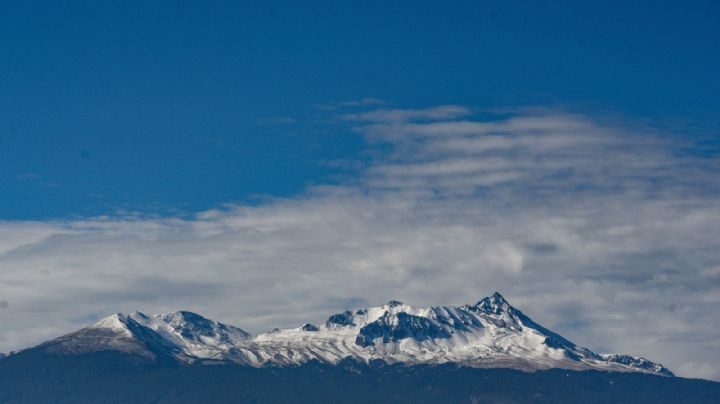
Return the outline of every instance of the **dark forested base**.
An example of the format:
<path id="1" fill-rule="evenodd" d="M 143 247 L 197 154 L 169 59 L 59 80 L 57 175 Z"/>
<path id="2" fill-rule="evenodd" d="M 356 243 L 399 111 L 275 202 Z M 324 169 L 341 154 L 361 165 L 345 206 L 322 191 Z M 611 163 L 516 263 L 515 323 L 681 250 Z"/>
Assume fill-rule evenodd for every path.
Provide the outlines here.
<path id="1" fill-rule="evenodd" d="M 280 368 L 254 368 L 223 364 L 211 365 L 181 365 L 171 362 L 158 361 L 152 362 L 142 358 L 115 352 L 74 355 L 58 355 L 30 350 L 0 360 L 0 403 L 131 402 L 177 403 L 248 402 L 276 403 L 331 402 L 337 403 L 372 402 L 411 403 L 536 402 L 601 403 L 616 402 L 701 403 L 720 402 L 720 383 L 691 379 L 676 378 L 630 373 L 552 370 L 530 373 L 504 369 L 477 369 L 450 365 L 409 367 L 376 363 L 368 365 L 347 361 L 339 366 L 311 363 L 300 367 Z"/>

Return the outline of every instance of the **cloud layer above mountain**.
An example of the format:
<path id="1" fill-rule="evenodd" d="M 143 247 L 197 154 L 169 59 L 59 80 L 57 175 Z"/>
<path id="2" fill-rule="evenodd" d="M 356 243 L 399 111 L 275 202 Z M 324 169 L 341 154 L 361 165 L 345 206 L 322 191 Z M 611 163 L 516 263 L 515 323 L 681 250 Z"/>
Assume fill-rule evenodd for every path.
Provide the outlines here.
<path id="1" fill-rule="evenodd" d="M 17 349 L 59 335 L 113 312 L 141 310 L 148 313 L 186 309 L 254 331 L 321 320 L 332 312 L 400 299 L 416 306 L 473 303 L 496 289 L 533 318 L 577 343 L 598 351 L 613 351 L 639 355 L 661 362 L 680 375 L 720 379 L 720 181 L 720 163 L 707 146 L 620 121 L 540 109 L 486 112 L 453 105 L 414 110 L 384 108 L 344 114 L 336 120 L 365 137 L 371 157 L 359 176 L 339 185 L 318 186 L 295 198 L 270 200 L 257 206 L 234 205 L 196 214 L 191 218 L 148 218 L 141 215 L 44 222 L 0 222 L 0 350 Z"/>

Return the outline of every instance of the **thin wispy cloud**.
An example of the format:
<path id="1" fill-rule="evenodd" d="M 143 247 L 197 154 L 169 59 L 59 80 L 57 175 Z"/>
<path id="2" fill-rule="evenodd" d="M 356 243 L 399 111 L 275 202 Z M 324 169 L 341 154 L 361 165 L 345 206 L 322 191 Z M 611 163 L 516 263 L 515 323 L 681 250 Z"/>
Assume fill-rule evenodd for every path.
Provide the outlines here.
<path id="1" fill-rule="evenodd" d="M 401 122 L 413 120 L 435 120 L 448 119 L 471 115 L 471 110 L 463 106 L 451 105 L 444 105 L 423 109 L 381 109 L 344 115 L 342 118 L 348 121 L 358 121 L 363 122 L 367 121 L 374 122 Z"/>
<path id="2" fill-rule="evenodd" d="M 366 97 L 361 99 L 341 102 L 340 101 L 337 105 L 345 107 L 351 107 L 372 106 L 378 106 L 387 104 L 387 102 L 381 99 L 376 98 L 372 97 Z"/>
<path id="3" fill-rule="evenodd" d="M 692 145 L 649 130 L 603 125 L 595 118 L 561 112 L 539 111 L 481 119 L 461 105 L 414 110 L 382 109 L 343 116 L 369 144 L 387 152 L 367 165 L 360 178 L 344 185 L 314 187 L 299 197 L 272 200 L 256 206 L 234 205 L 199 213 L 190 219 L 126 217 L 46 222 L 3 222 L 0 227 L 0 300 L 7 302 L 0 339 L 0 350 L 17 349 L 76 328 L 93 318 L 117 311 L 159 312 L 186 308 L 253 331 L 323 320 L 327 315 L 347 308 L 381 304 L 394 297 L 416 305 L 471 303 L 497 289 L 538 321 L 593 349 L 638 354 L 662 362 L 681 375 L 720 379 L 720 334 L 718 330 L 720 295 L 720 165 L 716 158 L 676 152 Z"/>

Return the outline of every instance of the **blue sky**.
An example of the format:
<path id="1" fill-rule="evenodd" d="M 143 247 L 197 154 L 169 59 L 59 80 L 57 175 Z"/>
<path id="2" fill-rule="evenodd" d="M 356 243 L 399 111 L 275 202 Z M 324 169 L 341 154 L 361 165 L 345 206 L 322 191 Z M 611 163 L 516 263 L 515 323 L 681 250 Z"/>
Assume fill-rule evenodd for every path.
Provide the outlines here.
<path id="1" fill-rule="evenodd" d="M 538 322 L 595 351 L 636 354 L 667 365 L 675 374 L 720 380 L 720 88 L 720 5 L 716 2 L 551 2 L 326 2 L 265 2 L 260 6 L 237 2 L 27 2 L 4 5 L 0 18 L 0 324 L 0 352 L 26 347 L 79 328 L 110 313 L 191 310 L 254 332 L 326 319 L 332 313 L 399 299 L 417 306 L 472 303 L 497 290 Z"/>
<path id="2" fill-rule="evenodd" d="M 248 202 L 257 194 L 289 196 L 303 192 L 309 184 L 326 184 L 358 173 L 328 162 L 367 159 L 363 139 L 337 123 L 328 107 L 368 98 L 382 100 L 394 107 L 415 108 L 452 104 L 489 108 L 536 105 L 619 113 L 662 126 L 680 127 L 684 136 L 716 135 L 720 124 L 720 81 L 716 75 L 720 60 L 720 6 L 715 2 L 605 2 L 601 5 L 575 2 L 457 2 L 450 6 L 434 2 L 323 3 L 263 2 L 262 6 L 239 2 L 216 2 L 210 7 L 203 2 L 45 2 L 8 3 L 0 18 L 0 219 L 35 219 L 112 214 L 120 210 L 160 214 L 201 211 L 228 202 Z"/>

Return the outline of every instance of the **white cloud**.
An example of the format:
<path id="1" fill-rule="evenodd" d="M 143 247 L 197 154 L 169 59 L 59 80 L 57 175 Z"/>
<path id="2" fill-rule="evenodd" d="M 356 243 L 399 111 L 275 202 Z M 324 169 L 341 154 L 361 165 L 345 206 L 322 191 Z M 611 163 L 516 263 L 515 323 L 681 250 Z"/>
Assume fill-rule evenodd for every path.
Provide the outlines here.
<path id="1" fill-rule="evenodd" d="M 679 142 L 655 134 L 602 126 L 583 116 L 546 112 L 500 119 L 473 120 L 469 109 L 385 110 L 352 118 L 359 132 L 393 151 L 372 163 L 354 185 L 316 187 L 298 198 L 277 199 L 258 206 L 232 206 L 200 213 L 193 218 L 107 218 L 46 222 L 0 222 L 0 300 L 9 303 L 1 312 L 0 350 L 18 349 L 67 332 L 112 312 L 138 310 L 154 312 L 188 309 L 255 331 L 322 320 L 332 312 L 399 299 L 418 305 L 471 303 L 497 289 L 537 321 L 592 349 L 638 354 L 663 363 L 683 375 L 720 379 L 720 329 L 720 279 L 715 275 L 720 261 L 720 216 L 718 160 L 678 154 Z"/>

